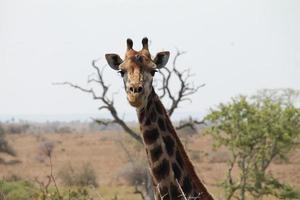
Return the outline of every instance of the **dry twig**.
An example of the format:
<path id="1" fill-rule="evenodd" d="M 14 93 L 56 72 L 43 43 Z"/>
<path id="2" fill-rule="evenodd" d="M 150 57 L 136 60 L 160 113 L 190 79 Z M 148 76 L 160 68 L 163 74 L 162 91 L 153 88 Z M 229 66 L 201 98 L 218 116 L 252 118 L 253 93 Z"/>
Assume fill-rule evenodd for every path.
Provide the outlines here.
<path id="1" fill-rule="evenodd" d="M 92 95 L 93 99 L 102 101 L 101 102 L 102 106 L 99 107 L 99 110 L 105 110 L 109 111 L 113 119 L 111 120 L 106 120 L 104 121 L 99 119 L 95 120 L 98 123 L 103 125 L 107 125 L 115 123 L 121 126 L 126 133 L 128 134 L 137 141 L 142 144 L 142 140 L 138 133 L 137 133 L 127 125 L 125 121 L 121 118 L 120 118 L 118 113 L 114 105 L 114 103 L 113 99 L 110 99 L 107 95 L 109 89 L 109 85 L 106 85 L 104 81 L 103 74 L 103 70 L 101 71 L 99 67 L 96 64 L 96 60 L 93 60 L 92 63 L 93 68 L 96 70 L 97 74 L 97 79 L 93 78 L 88 78 L 88 83 L 95 82 L 100 86 L 102 91 L 101 95 L 97 95 L 93 88 L 92 87 L 88 89 L 72 83 L 70 82 L 62 82 L 54 83 L 54 85 L 66 85 L 79 90 L 83 92 L 88 93 Z"/>
<path id="2" fill-rule="evenodd" d="M 172 63 L 172 68 L 171 70 L 167 68 L 163 68 L 158 72 L 161 74 L 162 78 L 162 85 L 157 89 L 163 93 L 160 95 L 160 99 L 165 97 L 167 98 L 171 101 L 171 105 L 168 111 L 169 116 L 171 116 L 178 107 L 180 103 L 184 102 L 185 101 L 192 101 L 189 97 L 197 92 L 200 88 L 205 86 L 205 84 L 200 84 L 202 85 L 195 86 L 193 82 L 190 82 L 190 80 L 193 76 L 188 68 L 182 71 L 177 70 L 177 59 L 182 55 L 185 53 L 178 50 L 177 51 Z M 176 80 L 176 81 L 180 83 L 179 89 L 177 91 L 171 89 L 171 80 L 173 76 Z"/>
<path id="3" fill-rule="evenodd" d="M 196 125 L 204 125 L 206 124 L 204 120 L 199 121 L 194 119 L 190 117 L 188 120 L 181 121 L 177 127 L 175 128 L 178 130 L 189 127 L 190 128 L 194 131 L 196 131 L 197 130 Z"/>

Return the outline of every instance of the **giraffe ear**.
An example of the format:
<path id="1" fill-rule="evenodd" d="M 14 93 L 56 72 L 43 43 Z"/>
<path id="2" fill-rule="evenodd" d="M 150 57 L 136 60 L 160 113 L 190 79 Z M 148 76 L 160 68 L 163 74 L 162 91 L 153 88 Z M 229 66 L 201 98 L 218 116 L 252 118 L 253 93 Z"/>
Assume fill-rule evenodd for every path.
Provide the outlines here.
<path id="1" fill-rule="evenodd" d="M 106 54 L 105 57 L 109 66 L 113 69 L 115 70 L 119 70 L 119 66 L 123 61 L 120 57 L 119 55 L 115 54 Z"/>
<path id="2" fill-rule="evenodd" d="M 161 52 L 157 53 L 157 54 L 154 59 L 154 63 L 155 63 L 158 69 L 165 67 L 165 66 L 167 63 L 169 59 L 170 52 L 168 51 L 163 51 L 165 52 Z"/>

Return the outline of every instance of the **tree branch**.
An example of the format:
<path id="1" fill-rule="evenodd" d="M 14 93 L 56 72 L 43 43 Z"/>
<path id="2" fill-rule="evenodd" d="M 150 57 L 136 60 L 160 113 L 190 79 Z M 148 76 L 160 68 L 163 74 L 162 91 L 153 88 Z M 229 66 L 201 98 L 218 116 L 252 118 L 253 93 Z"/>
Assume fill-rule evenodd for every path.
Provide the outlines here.
<path id="1" fill-rule="evenodd" d="M 191 101 L 190 96 L 196 93 L 200 88 L 206 86 L 203 84 L 196 86 L 190 80 L 194 74 L 191 74 L 189 69 L 185 69 L 181 71 L 177 69 L 177 61 L 179 57 L 185 53 L 181 51 L 177 50 L 176 54 L 173 60 L 171 69 L 165 68 L 158 70 L 162 77 L 161 85 L 158 89 L 161 93 L 160 98 L 168 98 L 171 102 L 171 104 L 167 111 L 170 117 L 183 101 Z M 103 75 L 105 67 L 101 69 L 97 66 L 97 60 L 94 60 L 90 63 L 96 72 L 96 78 L 94 75 L 93 77 L 89 76 L 87 82 L 89 83 L 93 83 L 100 87 L 101 93 L 97 95 L 92 87 L 90 88 L 85 88 L 73 83 L 69 82 L 64 82 L 54 83 L 54 85 L 66 85 L 81 91 L 92 95 L 93 99 L 101 101 L 101 105 L 98 110 L 106 110 L 112 115 L 112 120 L 94 120 L 102 125 L 107 125 L 113 123 L 120 125 L 126 133 L 140 143 L 142 143 L 142 140 L 138 133 L 128 126 L 124 120 L 120 118 L 114 104 L 113 97 L 109 98 L 108 96 L 109 90 L 109 85 L 106 84 L 104 80 L 104 75 Z M 190 127 L 195 130 L 195 124 L 203 124 L 204 122 L 190 119 L 191 120 L 178 126 L 177 129 L 181 129 L 185 127 Z M 172 83 L 171 79 L 173 79 L 180 83 L 177 91 L 171 88 Z"/>
<path id="2" fill-rule="evenodd" d="M 160 70 L 159 71 L 162 77 L 161 85 L 158 90 L 162 92 L 162 93 L 159 98 L 164 98 L 164 97 L 168 98 L 171 102 L 171 106 L 167 109 L 167 111 L 170 117 L 178 107 L 181 102 L 186 101 L 191 101 L 189 97 L 190 96 L 196 93 L 200 88 L 205 86 L 205 84 L 203 84 L 196 86 L 191 82 L 189 81 L 193 75 L 194 74 L 191 74 L 189 69 L 186 69 L 180 72 L 177 68 L 177 60 L 180 56 L 184 54 L 186 52 L 180 52 L 178 49 L 177 52 L 173 60 L 172 65 L 172 69 L 164 68 Z M 180 84 L 179 88 L 176 92 L 169 87 L 173 84 L 171 84 L 171 78 L 174 77 Z"/>
<path id="3" fill-rule="evenodd" d="M 176 130 L 178 130 L 189 127 L 194 131 L 195 131 L 198 129 L 194 126 L 197 125 L 203 125 L 201 124 L 205 125 L 206 124 L 204 120 L 198 121 L 199 120 L 194 120 L 191 116 L 189 119 L 185 121 L 182 121 L 178 124 L 180 125 L 176 127 Z"/>
<path id="4" fill-rule="evenodd" d="M 93 89 L 94 88 L 87 89 L 80 86 L 72 83 L 70 82 L 64 82 L 52 83 L 55 85 L 66 85 L 79 90 L 83 92 L 88 93 L 92 95 L 93 99 L 102 101 L 101 102 L 102 106 L 99 107 L 99 110 L 105 110 L 109 111 L 113 119 L 105 121 L 96 119 L 95 121 L 102 125 L 107 125 L 112 123 L 116 123 L 122 127 L 124 131 L 137 141 L 142 144 L 142 140 L 138 133 L 137 133 L 132 129 L 120 118 L 116 109 L 114 105 L 113 99 L 108 97 L 107 96 L 109 89 L 109 85 L 106 84 L 103 77 L 103 73 L 104 67 L 101 71 L 99 68 L 96 64 L 96 60 L 92 60 L 92 67 L 96 70 L 97 74 L 97 78 L 93 78 L 89 77 L 88 79 L 88 83 L 92 82 L 97 83 L 101 90 L 102 91 L 100 95 L 97 95 Z"/>

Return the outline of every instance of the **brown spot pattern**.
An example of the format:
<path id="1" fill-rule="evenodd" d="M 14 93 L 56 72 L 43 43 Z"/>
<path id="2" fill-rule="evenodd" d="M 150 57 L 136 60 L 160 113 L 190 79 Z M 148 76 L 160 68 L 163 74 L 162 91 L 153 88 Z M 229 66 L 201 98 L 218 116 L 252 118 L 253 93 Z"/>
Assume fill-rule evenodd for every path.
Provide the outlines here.
<path id="1" fill-rule="evenodd" d="M 158 125 L 160 129 L 160 130 L 165 131 L 166 131 L 166 127 L 163 119 L 161 118 L 159 118 L 158 121 Z"/>
<path id="2" fill-rule="evenodd" d="M 163 113 L 162 108 L 159 102 L 157 101 L 156 100 L 155 105 L 156 109 L 159 114 L 162 114 Z"/>
<path id="3" fill-rule="evenodd" d="M 170 188 L 170 192 L 172 197 L 172 200 L 175 199 L 173 200 L 177 200 L 182 199 L 180 198 L 182 194 L 181 193 L 177 185 L 171 184 Z"/>
<path id="4" fill-rule="evenodd" d="M 162 153 L 162 149 L 161 146 L 158 146 L 154 148 L 155 149 L 150 150 L 150 153 L 152 162 L 156 162 L 161 156 L 163 152 Z"/>
<path id="5" fill-rule="evenodd" d="M 185 194 L 189 194 L 190 193 L 192 189 L 192 185 L 191 181 L 189 177 L 185 177 L 184 179 L 182 188 Z"/>
<path id="6" fill-rule="evenodd" d="M 159 182 L 163 179 L 169 175 L 170 168 L 169 163 L 166 159 L 162 159 L 164 160 L 157 166 L 153 168 L 153 174 L 158 182 Z"/>
<path id="7" fill-rule="evenodd" d="M 145 143 L 149 145 L 153 143 L 158 139 L 159 135 L 159 133 L 157 129 L 155 128 L 151 130 L 148 130 L 144 131 L 143 136 Z"/>
<path id="8" fill-rule="evenodd" d="M 183 163 L 184 165 L 183 160 L 181 156 L 179 151 L 177 149 L 176 154 L 176 159 L 181 168 L 183 168 Z"/>
<path id="9" fill-rule="evenodd" d="M 169 156 L 172 156 L 174 151 L 175 142 L 173 140 L 171 136 L 165 136 L 167 137 L 163 137 L 164 145 L 165 143 L 166 150 Z"/>
<path id="10" fill-rule="evenodd" d="M 173 162 L 172 167 L 175 177 L 176 180 L 177 178 L 178 182 L 181 178 L 181 171 L 176 163 L 174 163 Z"/>
<path id="11" fill-rule="evenodd" d="M 140 123 L 143 122 L 145 115 L 145 110 L 143 109 L 140 111 L 139 120 Z"/>
<path id="12" fill-rule="evenodd" d="M 154 122 L 152 123 L 156 122 L 157 117 L 154 109 L 153 109 L 150 115 L 151 122 Z"/>

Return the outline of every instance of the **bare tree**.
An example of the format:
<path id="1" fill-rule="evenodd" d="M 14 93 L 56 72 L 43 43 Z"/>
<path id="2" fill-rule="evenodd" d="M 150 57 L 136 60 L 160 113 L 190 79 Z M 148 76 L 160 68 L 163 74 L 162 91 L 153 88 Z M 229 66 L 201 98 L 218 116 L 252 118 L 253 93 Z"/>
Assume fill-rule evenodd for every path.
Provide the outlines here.
<path id="1" fill-rule="evenodd" d="M 53 167 L 52 156 L 54 148 L 54 143 L 50 141 L 45 141 L 41 143 L 39 147 L 40 151 L 40 153 L 48 157 L 50 166 L 50 174 L 48 175 L 48 179 L 49 179 L 47 184 L 46 184 L 44 188 L 47 190 L 44 191 L 48 192 L 47 189 L 50 184 L 52 180 L 56 189 L 56 192 L 59 197 L 61 196 L 56 182 L 55 178 L 53 174 Z M 38 179 L 35 180 L 38 182 Z M 39 185 L 42 186 L 42 184 Z"/>
<path id="2" fill-rule="evenodd" d="M 205 86 L 205 84 L 195 85 L 191 79 L 194 75 L 190 71 L 190 69 L 179 70 L 177 66 L 177 61 L 179 57 L 186 53 L 181 51 L 177 50 L 173 60 L 171 69 L 167 68 L 163 68 L 159 71 L 162 80 L 158 82 L 161 85 L 158 85 L 158 91 L 162 94 L 159 94 L 160 99 L 167 99 L 171 101 L 171 105 L 167 109 L 170 118 L 175 111 L 175 110 L 179 108 L 179 105 L 185 101 L 191 102 L 191 96 L 196 93 L 197 93 L 200 88 Z M 102 125 L 117 124 L 121 126 L 127 134 L 128 134 L 138 142 L 142 143 L 141 138 L 138 133 L 128 126 L 124 120 L 120 116 L 115 106 L 113 97 L 108 97 L 109 91 L 109 86 L 104 80 L 104 74 L 103 74 L 105 67 L 100 68 L 96 65 L 97 60 L 93 60 L 91 64 L 96 72 L 97 76 L 95 77 L 88 77 L 88 83 L 96 83 L 101 91 L 101 94 L 96 94 L 94 87 L 86 88 L 78 85 L 71 82 L 62 82 L 54 83 L 54 85 L 66 85 L 79 90 L 83 92 L 91 94 L 94 100 L 99 100 L 101 105 L 98 110 L 105 110 L 111 114 L 112 120 L 93 119 L 98 123 Z M 176 129 L 181 129 L 186 127 L 190 127 L 195 130 L 195 124 L 203 124 L 203 121 L 194 120 L 190 117 L 189 119 L 179 125 Z M 176 82 L 181 84 L 177 90 L 171 88 L 172 83 Z M 175 79 L 173 81 L 170 79 Z"/>
<path id="3" fill-rule="evenodd" d="M 193 76 L 189 69 L 180 70 L 177 66 L 177 61 L 180 56 L 186 53 L 178 50 L 177 51 L 173 60 L 171 68 L 163 68 L 158 71 L 161 76 L 161 81 L 158 81 L 158 90 L 160 99 L 166 99 L 172 103 L 167 110 L 170 118 L 175 111 L 175 110 L 179 108 L 180 104 L 186 101 L 191 101 L 191 96 L 196 93 L 197 93 L 200 88 L 205 86 L 205 84 L 195 85 L 191 80 Z M 142 144 L 142 140 L 140 135 L 125 122 L 120 116 L 115 106 L 113 97 L 107 96 L 112 93 L 109 91 L 110 87 L 104 80 L 104 72 L 105 66 L 100 69 L 97 65 L 97 60 L 93 60 L 91 64 L 96 72 L 96 77 L 88 76 L 88 83 L 94 83 L 98 86 L 102 93 L 97 94 L 92 86 L 89 88 L 85 88 L 71 82 L 65 82 L 53 83 L 56 85 L 66 85 L 79 90 L 92 96 L 94 100 L 100 101 L 100 105 L 99 110 L 105 110 L 109 112 L 112 118 L 108 120 L 94 119 L 97 123 L 103 125 L 116 124 L 120 125 L 127 134 L 134 139 L 139 143 Z M 180 124 L 176 129 L 188 127 L 195 129 L 195 124 L 202 124 L 202 121 L 198 121 L 191 118 L 190 119 Z M 179 83 L 179 87 L 177 89 L 171 88 L 172 83 Z M 148 196 L 150 192 L 152 191 L 148 191 Z M 151 195 L 153 197 L 153 190 Z"/>
<path id="4" fill-rule="evenodd" d="M 171 105 L 167 110 L 167 111 L 170 117 L 179 106 L 179 104 L 185 101 L 189 101 L 191 102 L 190 96 L 196 93 L 200 88 L 205 86 L 205 84 L 198 85 L 194 85 L 194 83 L 190 80 L 193 76 L 193 74 L 191 74 L 190 69 L 185 69 L 181 71 L 177 69 L 177 61 L 180 56 L 186 53 L 187 52 L 182 52 L 178 50 L 177 51 L 173 60 L 171 70 L 166 67 L 161 69 L 159 72 L 162 76 L 162 83 L 158 90 L 162 92 L 160 96 L 161 99 L 166 98 L 167 98 L 171 101 Z M 173 77 L 176 79 L 175 81 L 180 83 L 180 88 L 176 91 L 172 90 L 170 86 L 171 84 L 171 80 Z M 180 128 L 181 127 L 177 127 L 177 129 Z"/>
<path id="5" fill-rule="evenodd" d="M 88 83 L 97 83 L 100 88 L 103 92 L 99 95 L 97 95 L 95 91 L 92 87 L 88 89 L 82 87 L 78 85 L 74 84 L 70 82 L 66 82 L 54 83 L 56 85 L 67 85 L 71 87 L 79 90 L 83 92 L 91 94 L 94 100 L 99 100 L 101 103 L 101 107 L 100 105 L 99 110 L 106 110 L 111 114 L 112 118 L 111 120 L 105 120 L 95 119 L 95 121 L 101 125 L 107 125 L 115 123 L 116 124 L 120 125 L 124 130 L 127 133 L 133 138 L 140 143 L 142 143 L 141 137 L 132 129 L 128 126 L 124 120 L 120 117 L 118 112 L 114 105 L 114 99 L 109 97 L 108 98 L 108 93 L 109 87 L 104 81 L 104 76 L 103 74 L 104 70 L 104 66 L 101 71 L 100 69 L 96 64 L 97 60 L 93 60 L 92 63 L 92 67 L 96 70 L 97 74 L 97 78 L 91 77 L 88 78 Z"/>

